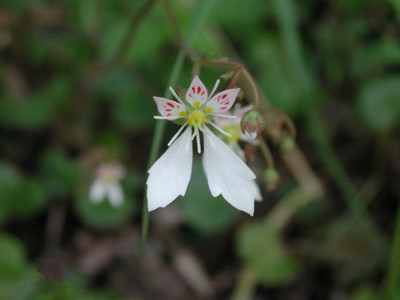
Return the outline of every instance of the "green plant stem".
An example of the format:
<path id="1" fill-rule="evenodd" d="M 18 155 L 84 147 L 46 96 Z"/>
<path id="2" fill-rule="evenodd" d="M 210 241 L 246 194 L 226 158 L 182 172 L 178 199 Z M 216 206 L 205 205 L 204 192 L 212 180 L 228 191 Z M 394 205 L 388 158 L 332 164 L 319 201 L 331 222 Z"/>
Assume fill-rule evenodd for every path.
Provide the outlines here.
<path id="1" fill-rule="evenodd" d="M 180 47 L 186 54 L 192 63 L 195 63 L 199 58 L 196 52 L 194 52 L 183 36 L 172 7 L 170 0 L 165 0 L 164 3 L 165 9 L 167 13 L 167 16 L 174 34 L 175 38 L 178 43 Z"/>
<path id="2" fill-rule="evenodd" d="M 299 90 L 304 91 L 316 88 L 316 84 L 312 75 L 308 68 L 303 56 L 301 37 L 300 36 L 297 22 L 295 1 L 289 0 L 272 0 L 271 2 L 274 8 L 279 28 L 281 33 L 283 48 L 288 65 L 290 70 L 291 82 L 296 85 Z"/>
<path id="3" fill-rule="evenodd" d="M 352 213 L 371 227 L 373 224 L 366 209 L 366 207 L 362 201 L 360 196 L 353 186 L 350 179 L 343 168 L 340 162 L 329 143 L 328 134 L 324 128 L 324 124 L 319 118 L 316 113 L 310 113 L 308 119 L 309 132 L 315 146 L 322 160 L 327 167 L 327 169 L 343 195 Z"/>
<path id="4" fill-rule="evenodd" d="M 141 24 L 144 19 L 150 12 L 154 6 L 159 0 L 148 0 L 137 12 L 137 13 L 132 16 L 129 24 L 128 29 L 118 49 L 117 50 L 113 59 L 113 63 L 122 63 L 126 56 L 126 54 L 131 46 L 133 39 Z"/>
<path id="5" fill-rule="evenodd" d="M 241 71 L 241 72 L 249 84 L 253 92 L 253 95 L 254 109 L 257 110 L 259 109 L 260 94 L 256 83 L 249 71 L 248 71 L 244 65 L 238 62 L 228 60 L 224 59 L 209 59 L 203 58 L 198 61 L 199 66 L 200 65 L 209 66 L 224 67 L 228 67 L 238 69 L 242 70 Z"/>
<path id="6" fill-rule="evenodd" d="M 239 284 L 237 285 L 236 286 L 231 298 L 233 300 L 244 300 L 251 299 L 255 288 L 257 283 L 256 274 L 251 270 L 247 268 L 246 268 L 244 269 L 243 269 L 240 275 Z"/>
<path id="7" fill-rule="evenodd" d="M 388 264 L 387 278 L 386 282 L 385 291 L 387 299 L 395 299 L 396 295 L 400 293 L 400 238 L 400 205 L 398 205 L 397 220 L 396 219 L 395 231 L 393 236 L 393 240 L 392 247 Z"/>
<path id="8" fill-rule="evenodd" d="M 195 14 L 186 39 L 187 43 L 190 45 L 199 29 L 203 21 L 206 17 L 214 4 L 217 0 L 204 0 L 199 2 L 199 7 L 195 9 Z M 158 154 L 165 129 L 166 121 L 162 120 L 158 120 L 156 124 L 155 131 L 152 142 L 150 154 L 148 162 L 148 167 L 150 167 L 155 161 Z M 182 68 L 186 54 L 184 49 L 181 49 L 175 61 L 173 69 L 171 73 L 170 79 L 163 96 L 167 99 L 170 95 L 169 86 L 175 86 L 180 74 Z M 149 214 L 147 208 L 147 199 L 145 195 L 143 202 L 142 217 L 142 241 L 147 239 L 149 224 Z"/>
<path id="9" fill-rule="evenodd" d="M 267 168 L 271 168 L 274 169 L 274 162 L 273 157 L 268 146 L 264 140 L 263 138 L 259 138 L 259 143 L 260 149 L 261 149 L 265 159 L 266 160 Z"/>

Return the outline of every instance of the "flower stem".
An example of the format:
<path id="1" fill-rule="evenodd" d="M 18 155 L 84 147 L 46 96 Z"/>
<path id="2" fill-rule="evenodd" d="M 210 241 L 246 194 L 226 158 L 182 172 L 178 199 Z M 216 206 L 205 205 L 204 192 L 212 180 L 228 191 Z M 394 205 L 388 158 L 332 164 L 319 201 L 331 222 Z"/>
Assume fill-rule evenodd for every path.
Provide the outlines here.
<path id="1" fill-rule="evenodd" d="M 323 123 L 320 119 L 318 115 L 314 113 L 309 113 L 308 120 L 309 133 L 312 139 L 316 149 L 329 172 L 346 201 L 352 214 L 363 222 L 373 230 L 375 231 L 376 229 L 371 218 L 370 217 L 366 206 L 362 200 L 360 195 L 356 190 L 347 174 L 331 146 L 329 142 L 329 139 Z"/>
<path id="2" fill-rule="evenodd" d="M 255 81 L 250 73 L 244 65 L 238 62 L 228 60 L 224 59 L 210 59 L 202 58 L 204 59 L 200 59 L 198 63 L 201 65 L 208 66 L 214 66 L 229 67 L 242 70 L 241 71 L 241 72 L 249 84 L 253 92 L 253 96 L 254 108 L 256 110 L 258 110 L 259 106 L 259 102 L 260 96 L 259 91 L 257 85 Z"/>
<path id="3" fill-rule="evenodd" d="M 257 283 L 256 277 L 257 277 L 255 273 L 251 270 L 247 268 L 246 268 L 241 271 L 239 283 L 235 288 L 232 295 L 231 299 L 234 300 L 244 300 L 251 299 L 255 288 Z"/>
<path id="4" fill-rule="evenodd" d="M 211 8 L 217 0 L 203 0 L 205 1 L 200 1 L 198 5 L 199 7 L 195 9 L 195 15 L 194 17 L 186 39 L 187 43 L 190 44 L 194 38 L 199 29 L 201 24 L 208 14 Z M 156 122 L 155 131 L 152 142 L 150 154 L 148 162 L 149 168 L 155 161 L 160 148 L 162 139 L 165 129 L 166 124 L 164 120 L 160 120 Z M 170 79 L 164 93 L 164 97 L 167 98 L 171 95 L 169 89 L 170 86 L 175 86 L 180 74 L 184 61 L 186 54 L 184 49 L 181 49 L 175 61 L 173 69 L 171 73 Z M 142 241 L 147 239 L 149 224 L 149 214 L 147 208 L 147 199 L 145 195 L 143 202 L 142 215 Z"/>
<path id="5" fill-rule="evenodd" d="M 258 139 L 260 143 L 259 145 L 261 149 L 266 161 L 267 167 L 267 168 L 271 168 L 274 169 L 274 162 L 273 157 L 268 146 L 262 137 Z"/>
<path id="6" fill-rule="evenodd" d="M 136 14 L 132 16 L 128 29 L 128 30 L 115 54 L 113 61 L 119 63 L 123 62 L 128 51 L 131 45 L 131 43 L 144 18 L 146 17 L 153 7 L 159 0 L 149 0 L 140 8 Z"/>

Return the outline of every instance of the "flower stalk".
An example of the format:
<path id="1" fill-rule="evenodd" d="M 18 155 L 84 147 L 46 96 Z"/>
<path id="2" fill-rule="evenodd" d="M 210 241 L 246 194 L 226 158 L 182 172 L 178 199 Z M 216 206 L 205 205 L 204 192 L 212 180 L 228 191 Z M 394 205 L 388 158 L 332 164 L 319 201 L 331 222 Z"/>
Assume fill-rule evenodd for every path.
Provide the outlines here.
<path id="1" fill-rule="evenodd" d="M 192 23 L 186 38 L 187 44 L 190 45 L 198 30 L 201 24 L 208 14 L 211 8 L 217 0 L 204 0 L 199 3 L 199 7 L 195 10 L 196 12 L 192 20 Z M 156 123 L 148 164 L 150 167 L 155 161 L 160 148 L 163 135 L 165 130 L 166 122 L 161 120 Z M 185 49 L 181 49 L 175 61 L 167 87 L 171 86 L 175 86 L 183 65 L 186 53 Z M 142 217 L 142 228 L 141 232 L 142 236 L 142 241 L 147 239 L 149 224 L 149 217 L 147 208 L 148 206 L 146 196 L 143 200 Z M 168 88 L 167 88 L 164 94 L 165 97 L 170 97 L 170 92 Z"/>
<path id="2" fill-rule="evenodd" d="M 224 67 L 228 67 L 240 70 L 240 73 L 238 70 L 235 80 L 237 81 L 240 75 L 243 75 L 246 80 L 251 88 L 252 89 L 253 97 L 254 109 L 257 110 L 259 109 L 260 96 L 259 91 L 257 85 L 255 81 L 250 73 L 244 65 L 238 62 L 232 61 L 225 59 L 214 59 L 202 58 L 197 61 L 194 68 L 198 73 L 201 65 L 206 66 Z"/>

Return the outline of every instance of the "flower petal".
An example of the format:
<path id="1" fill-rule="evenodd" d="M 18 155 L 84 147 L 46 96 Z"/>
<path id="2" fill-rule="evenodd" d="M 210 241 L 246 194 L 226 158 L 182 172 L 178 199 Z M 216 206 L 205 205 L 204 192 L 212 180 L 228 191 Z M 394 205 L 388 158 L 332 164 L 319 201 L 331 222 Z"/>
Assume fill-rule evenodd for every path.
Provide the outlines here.
<path id="1" fill-rule="evenodd" d="M 185 97 L 188 102 L 195 108 L 198 108 L 206 102 L 208 95 L 208 94 L 207 90 L 205 86 L 202 82 L 197 75 L 196 75 L 192 81 L 190 86 L 187 91 Z"/>
<path id="2" fill-rule="evenodd" d="M 239 157 L 223 142 L 218 138 L 206 127 L 204 127 L 204 147 L 203 164 L 210 190 L 214 198 L 220 194 L 234 207 L 247 213 L 253 216 L 254 208 L 254 201 L 256 197 L 254 189 L 254 183 L 255 175 Z"/>
<path id="3" fill-rule="evenodd" d="M 115 183 L 108 186 L 108 197 L 110 202 L 112 206 L 117 207 L 121 206 L 124 198 L 122 188 L 119 182 L 115 182 Z"/>
<path id="4" fill-rule="evenodd" d="M 243 107 L 239 108 L 235 111 L 235 115 L 238 117 L 239 121 L 240 121 L 244 114 L 248 111 L 253 109 L 254 107 L 254 105 L 252 104 L 248 104 L 250 105 L 247 105 Z M 236 109 L 236 106 L 235 107 Z"/>
<path id="5" fill-rule="evenodd" d="M 192 132 L 191 127 L 189 127 L 184 132 L 167 150 L 153 165 L 148 172 L 150 174 L 147 181 L 147 192 L 148 210 L 151 211 L 160 207 L 164 207 L 169 204 L 180 195 L 184 196 L 191 176 L 192 164 L 193 157 L 191 136 Z"/>
<path id="6" fill-rule="evenodd" d="M 95 179 L 90 188 L 89 195 L 90 200 L 94 203 L 99 203 L 104 198 L 106 190 L 106 185 L 103 181 L 99 179 Z"/>
<path id="7" fill-rule="evenodd" d="M 174 120 L 182 117 L 186 115 L 186 109 L 184 105 L 179 103 L 175 101 L 164 98 L 158 97 L 153 97 L 153 98 L 156 103 L 158 110 L 163 117 L 167 117 L 171 120 Z"/>
<path id="8" fill-rule="evenodd" d="M 259 188 L 256 182 L 257 181 L 252 181 L 252 184 L 253 194 L 256 201 L 261 202 L 263 199 Z"/>
<path id="9" fill-rule="evenodd" d="M 217 94 L 208 102 L 207 102 L 205 110 L 206 113 L 222 113 L 228 111 L 232 106 L 233 105 L 240 90 L 240 88 L 234 88 L 236 89 L 232 89 L 226 90 Z"/>
<path id="10" fill-rule="evenodd" d="M 232 126 L 240 122 L 240 119 L 236 118 L 235 119 L 231 118 L 227 118 L 223 117 L 220 115 L 216 116 L 214 116 L 213 119 L 216 125 L 222 128 L 228 126 Z M 231 116 L 233 115 L 228 112 L 226 112 L 222 114 L 224 115 Z"/>

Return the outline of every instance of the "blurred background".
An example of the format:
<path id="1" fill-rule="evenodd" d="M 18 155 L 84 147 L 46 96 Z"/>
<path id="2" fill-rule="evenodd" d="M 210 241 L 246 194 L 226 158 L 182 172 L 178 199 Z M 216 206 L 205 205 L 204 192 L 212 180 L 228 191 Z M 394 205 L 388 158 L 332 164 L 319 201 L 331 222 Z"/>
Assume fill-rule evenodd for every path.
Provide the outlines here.
<path id="1" fill-rule="evenodd" d="M 398 214 L 400 187 L 400 30 L 400 2 L 396 0 L 246 0 L 114 0 L 18 0 L 1 0 L 0 8 L 0 299 L 350 299 L 354 300 L 400 299 L 400 220 Z M 266 164 L 258 150 L 248 162 L 257 175 L 264 201 L 256 204 L 254 218 L 234 209 L 221 198 L 212 198 L 205 180 L 199 156 L 195 155 L 193 174 L 187 194 L 166 208 L 151 213 L 147 242 L 141 240 L 142 209 L 148 163 L 156 122 L 152 116 L 158 114 L 152 96 L 162 96 L 169 84 L 186 88 L 190 85 L 192 64 L 189 59 L 183 60 L 181 34 L 198 55 L 210 58 L 226 58 L 242 62 L 253 75 L 262 95 L 262 112 L 267 121 L 266 131 L 278 130 L 274 117 L 277 111 L 287 114 L 297 127 L 297 141 L 268 140 L 279 176 L 264 188 L 263 173 Z M 90 200 L 89 191 L 99 165 L 118 161 L 127 172 L 120 182 L 124 192 L 123 206 L 114 206 L 106 199 L 97 204 Z M 209 89 L 227 69 L 204 68 L 200 76 Z M 162 134 L 160 155 L 178 127 L 169 122 Z M 251 102 L 251 94 L 245 94 L 242 103 Z"/>

